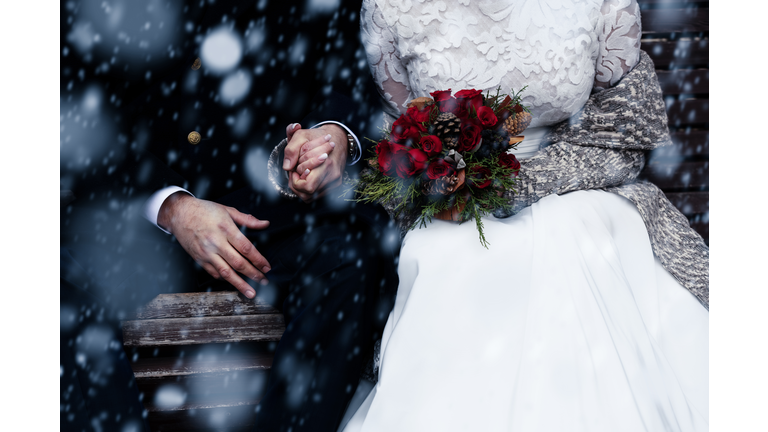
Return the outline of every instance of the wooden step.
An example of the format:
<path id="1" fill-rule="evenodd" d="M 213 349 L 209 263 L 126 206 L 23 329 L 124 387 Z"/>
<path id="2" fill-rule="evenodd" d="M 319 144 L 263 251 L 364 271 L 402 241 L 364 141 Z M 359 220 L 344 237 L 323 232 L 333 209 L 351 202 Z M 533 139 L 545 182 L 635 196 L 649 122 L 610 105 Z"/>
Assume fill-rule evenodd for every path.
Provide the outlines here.
<path id="1" fill-rule="evenodd" d="M 253 370 L 267 370 L 271 368 L 273 355 L 269 354 L 235 354 L 226 356 L 217 356 L 213 359 L 206 359 L 200 360 L 192 358 L 154 358 L 140 359 L 133 363 L 132 367 L 136 378 L 140 380 L 184 376 L 211 375 Z"/>
<path id="2" fill-rule="evenodd" d="M 125 346 L 154 346 L 187 345 L 214 343 L 225 343 L 247 341 L 279 341 L 285 329 L 284 318 L 282 314 L 258 314 L 260 315 L 210 316 L 190 318 L 173 318 L 123 321 L 123 337 Z"/>
<path id="3" fill-rule="evenodd" d="M 151 426 L 153 431 L 197 431 L 201 432 L 216 431 L 247 431 L 251 429 L 255 415 L 255 410 L 258 400 L 243 402 L 222 401 L 218 403 L 202 404 L 186 404 L 173 409 L 161 409 L 153 407 L 147 407 L 148 415 L 147 419 Z"/>
<path id="4" fill-rule="evenodd" d="M 138 359 L 132 366 L 140 390 L 145 393 L 149 402 L 153 401 L 158 390 L 169 384 L 177 385 L 187 396 L 188 400 L 199 403 L 210 402 L 219 394 L 239 400 L 251 400 L 261 396 L 272 363 L 273 355 L 264 353 L 258 354 L 233 354 L 229 353 L 202 360 L 175 357 L 169 358 L 158 358 Z"/>
<path id="5" fill-rule="evenodd" d="M 158 296 L 138 311 L 136 317 L 138 319 L 179 318 L 211 316 L 248 315 L 254 314 L 279 313 L 274 307 L 259 297 L 252 300 L 248 299 L 238 292 L 234 291 L 219 291 L 221 292 L 164 294 Z"/>

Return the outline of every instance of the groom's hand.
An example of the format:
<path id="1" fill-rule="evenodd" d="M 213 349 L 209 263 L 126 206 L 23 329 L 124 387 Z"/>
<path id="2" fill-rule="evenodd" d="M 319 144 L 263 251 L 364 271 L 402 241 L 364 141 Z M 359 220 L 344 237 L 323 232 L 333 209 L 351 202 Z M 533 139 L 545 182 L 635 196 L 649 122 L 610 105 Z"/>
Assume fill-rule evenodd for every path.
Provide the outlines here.
<path id="1" fill-rule="evenodd" d="M 158 217 L 158 224 L 173 234 L 182 246 L 198 264 L 216 279 L 223 278 L 249 298 L 254 298 L 255 292 L 238 274 L 242 274 L 263 285 L 269 283 L 264 275 L 270 270 L 270 265 L 249 240 L 241 233 L 236 224 L 245 226 L 252 229 L 263 229 L 269 227 L 269 222 L 257 219 L 251 215 L 244 214 L 233 208 L 209 201 L 198 199 L 182 192 L 177 192 L 166 199 L 162 205 Z"/>
<path id="2" fill-rule="evenodd" d="M 347 144 L 346 131 L 338 125 L 332 124 L 326 124 L 314 129 L 302 129 L 289 132 L 290 140 L 284 152 L 284 160 L 283 169 L 290 172 L 289 188 L 305 202 L 309 202 L 323 195 L 341 184 L 348 151 Z"/>

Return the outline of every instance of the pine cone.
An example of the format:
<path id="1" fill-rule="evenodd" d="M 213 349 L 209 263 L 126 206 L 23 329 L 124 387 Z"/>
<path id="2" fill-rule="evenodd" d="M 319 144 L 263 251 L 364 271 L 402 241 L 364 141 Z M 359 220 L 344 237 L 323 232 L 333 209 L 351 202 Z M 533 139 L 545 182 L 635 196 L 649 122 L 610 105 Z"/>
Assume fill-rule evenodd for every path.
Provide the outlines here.
<path id="1" fill-rule="evenodd" d="M 460 135 L 460 121 L 455 114 L 445 112 L 447 113 L 442 113 L 436 117 L 434 134 L 440 138 L 445 146 L 445 138 Z"/>
<path id="2" fill-rule="evenodd" d="M 518 135 L 522 133 L 530 124 L 532 120 L 532 117 L 530 113 L 524 111 L 516 114 L 506 119 L 504 123 L 504 127 L 507 132 L 511 135 Z"/>
<path id="3" fill-rule="evenodd" d="M 444 149 L 446 149 L 450 150 L 454 149 L 458 146 L 459 138 L 458 136 L 452 136 L 448 137 L 442 138 L 442 142 Z"/>
<path id="4" fill-rule="evenodd" d="M 432 180 L 426 183 L 424 187 L 427 194 L 432 195 L 438 194 L 447 195 L 454 193 L 458 189 L 465 183 L 465 170 L 461 170 L 450 176 L 444 176 L 438 179 Z"/>

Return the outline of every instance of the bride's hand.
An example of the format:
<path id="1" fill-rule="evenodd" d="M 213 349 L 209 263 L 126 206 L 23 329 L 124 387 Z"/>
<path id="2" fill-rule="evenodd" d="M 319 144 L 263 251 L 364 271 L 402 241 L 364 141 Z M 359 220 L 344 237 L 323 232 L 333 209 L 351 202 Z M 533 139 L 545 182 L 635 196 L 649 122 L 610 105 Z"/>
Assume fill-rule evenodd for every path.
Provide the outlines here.
<path id="1" fill-rule="evenodd" d="M 298 144 L 303 139 L 307 139 L 306 143 L 289 148 L 294 143 L 290 142 L 285 151 L 285 158 L 291 159 L 296 158 L 297 166 L 295 170 L 290 173 L 290 188 L 295 193 L 305 202 L 309 202 L 335 188 L 341 184 L 348 151 L 347 146 L 346 131 L 337 125 L 333 124 L 327 124 L 315 129 L 296 131 L 293 139 Z M 287 164 L 283 166 L 284 170 Z"/>
<path id="2" fill-rule="evenodd" d="M 290 172 L 295 171 L 306 174 L 302 178 L 306 178 L 307 170 L 312 170 L 324 163 L 328 156 L 334 148 L 337 141 L 333 140 L 328 128 L 324 126 L 314 129 L 302 130 L 300 124 L 295 123 L 287 126 L 286 133 L 289 142 L 284 150 L 283 159 L 283 170 Z M 305 163 L 301 168 L 296 166 L 301 163 Z"/>

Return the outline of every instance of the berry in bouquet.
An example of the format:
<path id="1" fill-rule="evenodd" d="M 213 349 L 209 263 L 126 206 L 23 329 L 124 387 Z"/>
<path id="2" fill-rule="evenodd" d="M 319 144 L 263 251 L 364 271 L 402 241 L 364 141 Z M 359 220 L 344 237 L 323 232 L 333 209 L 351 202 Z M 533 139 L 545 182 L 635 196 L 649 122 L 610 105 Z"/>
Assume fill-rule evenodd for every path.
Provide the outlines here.
<path id="1" fill-rule="evenodd" d="M 499 93 L 500 87 L 494 95 L 483 95 L 481 90 L 467 89 L 452 94 L 450 89 L 430 93 L 431 97 L 420 97 L 409 102 L 407 111 L 394 122 L 391 128 L 383 130 L 385 137 L 375 145 L 375 154 L 366 160 L 371 168 L 364 171 L 356 185 L 356 202 L 393 202 L 396 216 L 403 211 L 416 212 L 418 216 L 410 229 L 426 224 L 434 218 L 459 222 L 475 220 L 482 245 L 487 247 L 481 218 L 497 209 L 512 210 L 509 202 L 501 196 L 503 191 L 514 191 L 516 178 L 520 165 L 513 152 L 524 138 L 521 134 L 533 119 L 528 108 L 522 105 L 520 95 L 525 88 L 511 95 Z"/>

